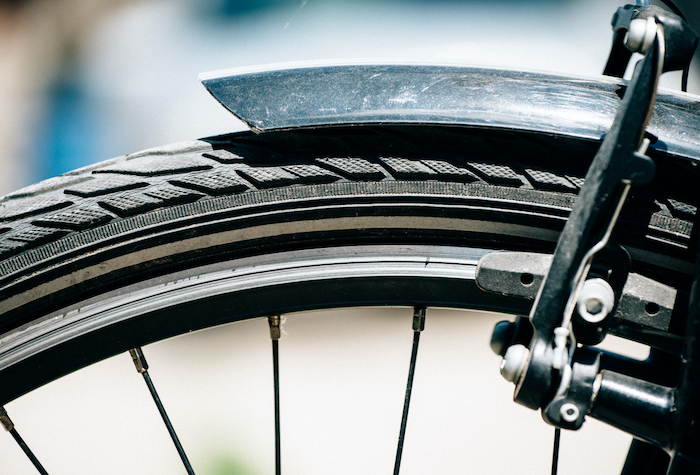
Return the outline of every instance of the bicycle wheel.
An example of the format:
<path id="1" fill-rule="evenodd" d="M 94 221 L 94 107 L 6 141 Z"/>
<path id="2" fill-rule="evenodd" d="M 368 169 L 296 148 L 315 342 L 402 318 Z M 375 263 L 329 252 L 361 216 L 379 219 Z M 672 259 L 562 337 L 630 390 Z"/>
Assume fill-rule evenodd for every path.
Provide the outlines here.
<path id="1" fill-rule="evenodd" d="M 464 308 L 526 315 L 529 302 L 480 290 L 473 281 L 477 260 L 491 250 L 552 251 L 598 143 L 591 140 L 535 132 L 455 126 L 367 125 L 224 136 L 132 154 L 72 172 L 8 195 L 2 203 L 0 315 L 0 403 L 6 403 L 58 377 L 102 359 L 161 339 L 228 322 L 306 310 L 359 306 L 394 305 Z M 692 186 L 694 161 L 651 152 L 659 168 L 653 185 L 633 192 L 616 237 L 631 253 L 634 271 L 680 289 L 687 289 L 693 260 L 691 233 L 697 202 Z"/>

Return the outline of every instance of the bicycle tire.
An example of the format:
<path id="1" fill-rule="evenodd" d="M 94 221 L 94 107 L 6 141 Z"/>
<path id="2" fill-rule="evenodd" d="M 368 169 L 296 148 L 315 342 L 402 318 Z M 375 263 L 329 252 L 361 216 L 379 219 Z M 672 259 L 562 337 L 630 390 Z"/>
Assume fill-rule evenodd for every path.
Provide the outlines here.
<path id="1" fill-rule="evenodd" d="M 63 307 L 147 278 L 230 258 L 324 246 L 368 244 L 435 244 L 550 251 L 597 144 L 554 136 L 453 127 L 385 127 L 339 128 L 270 133 L 258 136 L 246 133 L 147 151 L 97 164 L 13 193 L 5 198 L 0 213 L 5 224 L 0 245 L 3 255 L 0 297 L 4 301 L 0 329 L 4 333 L 30 323 L 27 316 L 46 315 Z M 635 194 L 625 216 L 621 241 L 628 245 L 638 267 L 677 285 L 692 261 L 688 252 L 691 224 L 688 218 L 694 204 L 682 187 L 677 187 L 679 163 L 671 161 L 657 176 L 655 193 L 644 190 Z M 250 235 L 254 228 L 261 234 L 254 240 L 231 236 L 216 243 L 213 238 L 233 222 Z M 465 141 L 471 145 L 466 160 L 459 147 Z M 672 176 L 672 191 L 662 187 L 665 176 Z M 404 218 L 397 224 L 385 220 L 391 214 Z M 294 220 L 296 229 L 284 230 L 283 224 Z M 191 242 L 207 238 L 204 249 Z M 459 223 L 463 229 L 439 229 L 445 227 Z M 125 255 L 136 262 L 125 266 Z M 95 262 L 103 274 L 95 275 Z"/>
<path id="2" fill-rule="evenodd" d="M 109 356 L 177 334 L 235 320 L 310 309 L 368 305 L 420 305 L 479 309 L 526 314 L 528 302 L 480 291 L 468 271 L 486 250 L 552 251 L 599 142 L 538 132 L 454 126 L 369 125 L 280 131 L 261 134 L 240 133 L 144 151 L 71 172 L 8 195 L 2 201 L 0 247 L 0 343 L 0 404 L 10 401 L 58 377 Z M 659 170 L 652 185 L 635 190 L 625 209 L 616 237 L 630 252 L 634 270 L 685 291 L 693 265 L 692 223 L 697 205 L 692 183 L 695 177 L 693 158 L 677 158 L 652 150 Z M 156 306 L 128 310 L 129 318 L 96 323 L 72 317 L 82 312 L 87 315 L 104 302 L 119 307 L 137 294 L 188 280 L 200 274 L 269 266 L 277 272 L 292 268 L 301 261 L 306 268 L 288 279 L 178 300 L 158 300 Z M 363 259 L 373 269 L 336 276 L 339 256 Z M 427 270 L 405 272 L 380 269 L 408 261 Z M 326 263 L 330 272 L 317 276 L 308 273 Z M 431 257 L 446 267 L 436 271 L 428 265 Z"/>

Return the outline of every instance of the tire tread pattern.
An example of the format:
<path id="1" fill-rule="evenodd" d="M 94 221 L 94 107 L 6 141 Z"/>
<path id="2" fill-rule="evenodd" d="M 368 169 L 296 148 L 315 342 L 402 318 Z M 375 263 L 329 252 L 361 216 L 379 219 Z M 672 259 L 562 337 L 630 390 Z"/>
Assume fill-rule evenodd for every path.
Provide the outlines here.
<path id="1" fill-rule="evenodd" d="M 106 239 L 130 229 L 160 221 L 184 218 L 196 208 L 178 209 L 177 205 L 189 203 L 201 211 L 228 206 L 273 201 L 281 194 L 300 196 L 298 187 L 336 186 L 322 191 L 331 194 L 342 189 L 345 183 L 361 189 L 370 182 L 382 181 L 399 191 L 401 182 L 440 182 L 455 188 L 455 194 L 467 189 L 471 195 L 532 204 L 545 203 L 551 208 L 558 208 L 566 216 L 583 181 L 580 177 L 532 167 L 470 160 L 449 160 L 428 155 L 420 157 L 394 156 L 367 158 L 348 156 L 308 156 L 291 162 L 260 166 L 259 162 L 247 160 L 245 141 L 224 148 L 215 141 L 195 141 L 150 150 L 114 159 L 57 177 L 19 191 L 0 199 L 0 260 L 0 276 L 6 275 L 75 246 Z M 674 246 L 688 246 L 696 206 L 674 198 L 661 198 L 668 215 L 660 211 L 652 212 L 647 232 L 657 240 L 667 240 Z M 26 252 L 44 245 L 44 251 L 31 254 Z M 58 242 L 64 236 L 71 237 L 71 242 Z M 263 153 L 251 147 L 252 155 Z"/>

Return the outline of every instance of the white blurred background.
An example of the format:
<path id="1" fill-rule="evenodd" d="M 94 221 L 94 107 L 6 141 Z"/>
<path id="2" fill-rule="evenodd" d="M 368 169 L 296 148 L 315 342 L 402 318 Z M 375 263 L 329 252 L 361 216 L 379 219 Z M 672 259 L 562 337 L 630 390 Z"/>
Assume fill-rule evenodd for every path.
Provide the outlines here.
<path id="1" fill-rule="evenodd" d="M 611 40 L 610 18 L 621 2 L 612 0 L 473 0 L 197 0 L 0 0 L 0 195 L 61 172 L 148 147 L 239 130 L 244 127 L 207 94 L 196 78 L 200 72 L 275 62 L 354 58 L 456 62 L 596 77 L 603 70 Z M 282 341 L 283 459 L 286 473 L 384 473 L 391 472 L 410 352 L 410 309 L 290 315 Z M 488 343 L 495 316 L 431 311 L 420 352 L 402 473 L 549 473 L 553 430 L 535 413 L 512 403 L 512 387 L 498 376 L 499 359 L 490 353 Z M 250 321 L 145 347 L 152 375 L 199 475 L 273 473 L 274 454 L 270 350 L 266 321 Z M 24 437 L 52 474 L 184 473 L 146 389 L 125 354 L 50 384 L 6 406 Z M 581 432 L 563 434 L 561 474 L 618 473 L 629 438 L 592 420 Z M 8 434 L 0 434 L 0 472 L 11 474 L 35 473 Z M 700 17 L 700 1 L 677 2 L 690 18 Z M 697 69 L 692 70 L 690 92 L 699 92 Z M 677 74 L 664 84 L 679 89 Z"/>
<path id="2" fill-rule="evenodd" d="M 280 342 L 280 377 L 282 464 L 284 474 L 392 474 L 412 343 L 412 308 L 325 311 L 287 316 Z M 401 468 L 401 474 L 550 474 L 554 429 L 543 422 L 539 413 L 513 403 L 513 385 L 501 378 L 498 369 L 500 358 L 491 353 L 488 344 L 494 324 L 504 317 L 495 314 L 429 309 L 420 344 Z M 198 475 L 274 474 L 274 423 L 271 346 L 266 318 L 222 326 L 144 347 L 152 378 Z M 7 405 L 7 410 L 28 443 L 51 474 L 170 474 L 185 473 L 144 382 L 125 353 L 51 383 Z M 562 433 L 559 475 L 619 474 L 632 438 L 597 421 L 589 419 L 580 431 Z M 0 438 L 3 474 L 32 474 L 36 472 L 8 434 Z M 634 347 L 626 354 L 641 356 Z"/>

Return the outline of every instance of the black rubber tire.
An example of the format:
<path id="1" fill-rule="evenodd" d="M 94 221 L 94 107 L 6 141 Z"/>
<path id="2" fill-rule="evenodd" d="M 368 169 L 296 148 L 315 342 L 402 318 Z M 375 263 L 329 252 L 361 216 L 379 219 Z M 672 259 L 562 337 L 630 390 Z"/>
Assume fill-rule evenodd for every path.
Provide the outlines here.
<path id="1" fill-rule="evenodd" d="M 567 137 L 513 131 L 433 126 L 393 126 L 387 125 L 325 128 L 257 134 L 240 133 L 145 151 L 96 164 L 12 193 L 0 200 L 0 334 L 8 335 L 51 316 L 62 315 L 113 294 L 142 281 L 221 262 L 286 252 L 363 245 L 443 246 L 551 252 L 599 143 Z M 308 295 L 320 292 L 307 282 L 303 299 L 297 286 L 274 298 L 262 293 L 217 303 L 228 316 L 204 321 L 182 316 L 194 309 L 153 317 L 149 326 L 113 325 L 83 339 L 80 347 L 68 342 L 0 370 L 0 403 L 5 403 L 58 376 L 134 346 L 207 325 L 274 312 L 338 306 L 386 303 L 464 306 L 514 312 L 527 310 L 523 302 L 491 295 L 476 297 L 477 287 L 424 285 L 403 286 L 390 278 L 371 295 L 347 285 L 325 300 Z M 631 253 L 633 270 L 685 290 L 693 263 L 692 226 L 698 204 L 692 160 L 670 157 L 661 152 L 651 151 L 659 169 L 652 185 L 633 191 L 615 236 Z M 171 327 L 157 332 L 152 328 L 165 325 Z"/>

